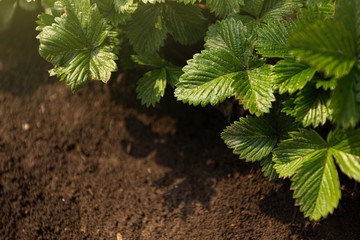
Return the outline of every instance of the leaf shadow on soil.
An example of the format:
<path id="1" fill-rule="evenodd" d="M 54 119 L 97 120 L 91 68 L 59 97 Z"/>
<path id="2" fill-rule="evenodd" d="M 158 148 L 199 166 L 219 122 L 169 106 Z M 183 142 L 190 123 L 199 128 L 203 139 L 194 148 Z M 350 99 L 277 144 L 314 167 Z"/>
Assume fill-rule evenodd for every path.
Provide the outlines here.
<path id="1" fill-rule="evenodd" d="M 317 222 L 311 221 L 307 218 L 305 218 L 303 213 L 299 211 L 299 206 L 295 206 L 295 201 L 292 196 L 293 191 L 289 191 L 291 184 L 290 180 L 278 180 L 284 182 L 281 188 L 275 190 L 271 190 L 259 203 L 261 211 L 274 218 L 281 223 L 289 225 L 292 232 L 297 234 L 305 239 L 357 239 L 360 235 L 360 230 L 358 224 L 360 208 L 360 201 L 354 197 L 355 193 L 352 188 L 353 182 L 340 173 L 341 182 L 345 184 L 342 187 L 342 197 L 340 200 L 339 206 L 335 209 L 334 213 Z"/>
<path id="2" fill-rule="evenodd" d="M 211 210 L 211 200 L 216 194 L 215 187 L 217 182 L 232 176 L 236 173 L 248 173 L 249 169 L 246 163 L 234 158 L 231 153 L 220 156 L 218 155 L 224 153 L 224 146 L 219 137 L 219 129 L 210 129 L 204 135 L 204 131 L 197 131 L 200 127 L 194 122 L 199 121 L 199 114 L 194 117 L 187 121 L 177 122 L 175 127 L 180 133 L 182 128 L 193 128 L 193 130 L 187 130 L 186 133 L 192 132 L 192 135 L 184 135 L 176 133 L 168 135 L 164 137 L 161 133 L 155 133 L 147 126 L 137 119 L 132 117 L 126 119 L 126 127 L 131 136 L 134 136 L 133 141 L 122 141 L 123 150 L 130 152 L 130 155 L 136 158 L 143 158 L 149 155 L 152 151 L 156 152 L 155 160 L 156 164 L 171 169 L 162 177 L 151 184 L 157 188 L 164 189 L 162 196 L 164 200 L 165 206 L 170 212 L 180 207 L 183 219 L 192 214 L 198 203 L 206 210 Z M 151 143 L 142 141 L 143 138 L 151 138 L 155 140 Z M 182 142 L 190 140 L 192 144 Z M 159 117 L 160 120 L 166 117 Z M 128 146 L 132 146 L 130 150 Z"/>
<path id="3" fill-rule="evenodd" d="M 123 82 L 119 79 L 114 81 L 111 87 L 113 94 L 113 101 L 126 108 L 141 109 L 142 114 L 153 116 L 153 122 L 145 123 L 135 115 L 125 119 L 125 127 L 133 139 L 127 139 L 122 141 L 123 150 L 136 159 L 144 158 L 155 151 L 155 161 L 157 165 L 170 169 L 165 175 L 152 183 L 154 187 L 161 189 L 165 207 L 171 212 L 177 209 L 181 209 L 183 219 L 194 213 L 195 208 L 199 207 L 211 211 L 211 200 L 216 195 L 215 186 L 220 180 L 232 177 L 235 173 L 248 174 L 253 166 L 240 160 L 228 149 L 220 138 L 220 133 L 228 123 L 221 113 L 212 108 L 192 107 L 176 101 L 170 92 L 166 93 L 165 99 L 154 108 L 147 108 L 139 106 L 139 100 L 135 101 L 135 87 L 133 83 Z M 133 75 L 125 79 L 137 79 Z M 151 142 L 145 139 L 152 139 Z M 125 98 L 118 96 L 127 96 Z M 133 99 L 128 101 L 126 99 Z"/>
<path id="4" fill-rule="evenodd" d="M 169 116 L 177 121 L 169 131 L 165 129 L 168 125 L 165 120 L 157 128 L 150 124 L 145 124 L 134 117 L 130 117 L 125 120 L 127 130 L 135 138 L 130 141 L 124 141 L 122 145 L 125 151 L 131 145 L 130 155 L 136 158 L 144 158 L 156 150 L 155 160 L 158 165 L 166 167 L 170 169 L 166 174 L 152 184 L 157 187 L 165 190 L 162 195 L 166 207 L 170 212 L 180 208 L 184 220 L 191 215 L 199 204 L 203 208 L 211 211 L 211 199 L 217 195 L 215 188 L 217 183 L 223 179 L 230 178 L 236 174 L 247 175 L 254 170 L 259 171 L 259 164 L 252 164 L 238 159 L 224 144 L 220 138 L 220 133 L 228 123 L 221 113 L 211 108 L 190 107 L 175 100 L 168 91 L 162 102 L 156 106 L 156 109 L 139 107 L 139 101 L 126 101 L 128 97 L 135 100 L 135 85 L 122 82 L 121 92 L 123 96 L 127 95 L 126 99 L 119 97 L 119 92 L 113 92 L 113 100 L 127 108 L 141 109 L 144 114 L 152 115 L 156 113 L 155 119 L 159 120 Z M 279 180 L 280 184 L 268 192 L 264 191 L 264 197 L 258 202 L 261 213 L 270 217 L 283 224 L 288 226 L 292 233 L 305 239 L 324 239 L 324 235 L 329 239 L 356 239 L 360 234 L 357 224 L 360 207 L 359 201 L 351 200 L 345 193 L 336 212 L 324 220 L 314 223 L 305 218 L 294 204 L 289 180 Z M 152 142 L 146 141 L 144 145 L 143 137 L 155 140 Z M 170 131 L 176 129 L 175 134 Z M 130 77 L 131 80 L 137 77 Z"/>

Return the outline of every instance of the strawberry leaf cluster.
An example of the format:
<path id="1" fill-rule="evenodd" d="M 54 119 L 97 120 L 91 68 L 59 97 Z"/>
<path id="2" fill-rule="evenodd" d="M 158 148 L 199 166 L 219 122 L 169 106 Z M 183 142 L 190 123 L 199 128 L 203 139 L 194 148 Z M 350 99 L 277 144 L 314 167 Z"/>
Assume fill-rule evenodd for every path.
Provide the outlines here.
<path id="1" fill-rule="evenodd" d="M 360 61 L 360 5 L 358 0 L 229 0 L 225 1 L 205 0 L 59 0 L 48 7 L 46 13 L 40 14 L 38 24 L 40 47 L 40 54 L 55 66 L 50 72 L 72 86 L 71 90 L 76 91 L 91 80 L 109 81 L 112 72 L 117 71 L 117 61 L 124 45 L 134 62 L 148 70 L 138 82 L 137 91 L 139 100 L 146 106 L 155 106 L 165 94 L 165 89 L 169 86 L 178 100 L 195 106 L 218 105 L 229 99 L 243 107 L 247 114 L 227 127 L 221 135 L 225 143 L 239 158 L 252 162 L 259 161 L 265 176 L 274 181 L 280 177 L 290 178 L 296 201 L 304 215 L 312 220 L 319 220 L 335 210 L 341 197 L 338 169 L 350 178 L 360 182 Z M 183 65 L 174 64 L 168 57 L 169 43 L 191 46 L 202 41 L 204 47 Z"/>

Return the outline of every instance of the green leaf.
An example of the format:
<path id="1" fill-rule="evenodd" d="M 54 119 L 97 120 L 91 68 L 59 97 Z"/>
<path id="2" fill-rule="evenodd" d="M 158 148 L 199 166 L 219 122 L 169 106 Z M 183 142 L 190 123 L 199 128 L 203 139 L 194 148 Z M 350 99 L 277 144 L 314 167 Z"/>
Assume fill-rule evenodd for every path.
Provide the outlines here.
<path id="1" fill-rule="evenodd" d="M 129 22 L 128 35 L 130 43 L 133 47 L 135 51 L 140 52 L 153 52 L 158 50 L 163 45 L 167 35 L 168 31 L 165 23 L 163 19 L 163 4 L 148 4 L 139 7 L 137 11 L 133 15 L 133 20 Z"/>
<path id="2" fill-rule="evenodd" d="M 314 152 L 303 164 L 296 174 L 292 179 L 293 183 L 291 187 L 294 189 L 294 198 L 297 198 L 295 203 L 300 205 L 300 211 L 304 212 L 305 217 L 308 217 L 312 220 L 316 221 L 321 219 L 321 217 L 326 217 L 328 214 L 333 212 L 335 207 L 337 207 L 341 196 L 339 179 L 338 178 L 338 174 L 332 157 L 326 149 Z"/>
<path id="3" fill-rule="evenodd" d="M 332 18 L 334 17 L 335 9 L 334 5 L 328 4 L 329 5 L 321 6 L 318 5 L 314 6 L 309 6 L 300 10 L 300 13 L 297 18 L 296 23 L 298 27 L 303 27 L 313 23 L 321 21 Z"/>
<path id="4" fill-rule="evenodd" d="M 175 66 L 171 64 L 166 64 L 165 67 L 167 78 L 167 82 L 174 88 L 179 81 L 180 76 L 184 73 L 183 72 L 181 68 L 177 66 Z"/>
<path id="5" fill-rule="evenodd" d="M 200 54 L 195 54 L 193 59 L 188 61 L 188 65 L 183 68 L 184 74 L 182 75 L 175 91 L 175 95 L 177 99 L 189 104 L 206 106 L 208 104 L 214 105 L 220 102 L 222 102 L 233 94 L 233 90 L 231 86 L 234 78 L 238 73 L 240 71 L 245 70 L 240 60 L 228 52 L 222 49 L 203 50 Z"/>
<path id="6" fill-rule="evenodd" d="M 55 23 L 55 17 L 49 14 L 43 13 L 42 13 L 38 15 L 38 20 L 36 22 L 38 26 L 37 25 L 36 30 L 41 32 L 42 31 L 44 27 L 49 26 L 54 23 Z"/>
<path id="7" fill-rule="evenodd" d="M 164 62 L 159 55 L 159 54 L 151 52 L 145 52 L 135 55 L 133 55 L 131 56 L 134 62 L 138 63 L 139 65 L 148 66 L 156 68 L 162 67 L 164 64 Z"/>
<path id="8" fill-rule="evenodd" d="M 264 112 L 269 112 L 272 103 L 275 99 L 272 93 L 272 86 L 269 80 L 270 74 L 270 66 L 258 68 L 263 65 L 263 61 L 256 58 L 251 58 L 253 48 L 251 42 L 254 36 L 248 36 L 246 28 L 241 22 L 231 18 L 219 22 L 210 28 L 206 38 L 206 50 L 200 54 L 196 54 L 192 60 L 188 61 L 188 65 L 183 69 L 185 74 L 181 76 L 180 81 L 175 92 L 176 97 L 186 103 L 205 106 L 209 103 L 214 105 L 235 94 L 243 105 L 247 109 L 259 116 Z"/>
<path id="9" fill-rule="evenodd" d="M 280 112 L 279 104 L 274 103 L 270 113 L 260 117 L 247 116 L 246 118 L 240 118 L 240 120 L 235 122 L 226 128 L 221 135 L 222 138 L 226 144 L 230 149 L 234 149 L 232 153 L 239 155 L 239 158 L 243 158 L 247 161 L 260 161 L 264 175 L 268 177 L 272 181 L 276 180 L 279 177 L 273 167 L 274 165 L 271 152 L 276 145 L 281 139 L 288 138 L 288 132 L 296 129 L 293 118 L 291 118 Z"/>
<path id="10" fill-rule="evenodd" d="M 331 153 L 334 157 L 340 168 L 345 174 L 351 178 L 355 179 L 356 181 L 360 181 L 360 129 L 355 130 L 343 131 L 338 129 L 329 133 L 327 141 L 332 146 Z"/>
<path id="11" fill-rule="evenodd" d="M 355 67 L 351 73 L 338 80 L 338 82 L 330 101 L 330 108 L 333 112 L 334 122 L 340 126 L 345 128 L 354 127 L 357 125 L 360 119 L 360 75 L 359 71 Z"/>
<path id="12" fill-rule="evenodd" d="M 360 179 L 360 130 L 352 131 L 345 131 L 339 129 L 329 133 L 327 143 L 314 130 L 303 130 L 300 132 L 295 132 L 290 134 L 292 138 L 281 142 L 275 151 L 275 168 L 280 176 L 292 177 L 295 201 L 300 205 L 300 210 L 304 212 L 306 217 L 308 217 L 312 220 L 318 220 L 322 217 L 326 217 L 330 212 L 331 214 L 338 203 L 341 195 L 340 190 L 340 185 L 334 159 L 339 164 L 340 168 L 344 173 L 357 180 Z"/>
<path id="13" fill-rule="evenodd" d="M 138 85 L 136 90 L 138 94 L 138 99 L 141 99 L 141 103 L 147 106 L 148 108 L 151 104 L 154 107 L 159 100 L 164 96 L 166 85 L 166 73 L 165 69 L 157 69 L 147 73 L 138 81 Z"/>
<path id="14" fill-rule="evenodd" d="M 250 116 L 245 117 L 247 118 L 242 118 L 237 122 L 227 127 L 221 135 L 221 136 L 228 148 L 234 149 L 233 153 L 240 156 L 238 157 L 247 161 L 258 161 L 268 156 L 277 143 L 278 139 L 277 131 L 273 128 L 272 123 L 266 119 Z"/>
<path id="15" fill-rule="evenodd" d="M 346 28 L 348 32 L 350 32 L 353 38 L 353 42 L 355 43 L 357 56 L 359 56 L 360 54 L 360 5 L 358 1 L 359 0 L 338 0 L 336 4 L 336 10 L 335 19 L 343 23 L 344 27 Z"/>
<path id="16" fill-rule="evenodd" d="M 288 16 L 295 14 L 302 4 L 296 2 L 284 0 L 245 0 L 243 7 L 242 5 L 242 10 L 266 23 L 268 23 L 281 20 Z"/>
<path id="17" fill-rule="evenodd" d="M 119 13 L 123 13 L 127 11 L 129 8 L 133 6 L 133 0 L 114 0 L 114 4 L 115 8 Z"/>
<path id="18" fill-rule="evenodd" d="M 71 85 L 72 91 L 75 91 L 86 84 L 90 80 L 94 79 L 106 82 L 110 79 L 111 72 L 118 70 L 115 61 L 117 58 L 113 52 L 113 47 L 109 42 L 110 35 L 106 21 L 101 15 L 96 5 L 91 5 L 89 0 L 76 0 L 72 1 L 64 0 L 61 1 L 66 11 L 60 18 L 56 18 L 54 24 L 44 27 L 38 36 L 40 40 L 40 46 L 39 51 L 42 56 L 53 63 L 56 66 L 52 72 Z"/>
<path id="19" fill-rule="evenodd" d="M 244 5 L 240 8 L 246 12 L 257 18 L 260 18 L 262 9 L 263 8 L 264 0 L 245 0 L 244 3 Z"/>
<path id="20" fill-rule="evenodd" d="M 314 79 L 316 83 L 316 87 L 317 89 L 321 88 L 325 90 L 334 90 L 336 88 L 337 84 L 337 79 L 334 77 L 330 79 L 314 78 Z"/>
<path id="21" fill-rule="evenodd" d="M 283 58 L 289 56 L 289 49 L 287 45 L 288 38 L 290 34 L 295 30 L 296 24 L 292 21 L 275 21 L 275 22 L 265 25 L 258 30 L 258 39 L 256 42 L 255 46 L 258 53 L 266 57 L 272 57 Z"/>
<path id="22" fill-rule="evenodd" d="M 300 133 L 291 133 L 291 139 L 283 141 L 275 151 L 275 168 L 281 177 L 286 176 L 288 177 L 293 176 L 292 180 L 293 182 L 292 186 L 296 200 L 296 204 L 300 204 L 300 210 L 303 211 L 305 216 L 316 221 L 332 212 L 338 204 L 340 197 L 340 186 L 336 169 L 332 157 L 327 148 L 327 144 L 314 130 L 304 130 Z"/>
<path id="23" fill-rule="evenodd" d="M 218 16 L 220 16 L 228 14 L 234 12 L 238 12 L 240 9 L 240 5 L 244 4 L 244 0 L 225 0 L 227 1 L 221 0 L 223 1 L 215 0 L 206 0 L 206 3 L 212 12 L 213 12 Z"/>
<path id="24" fill-rule="evenodd" d="M 185 4 L 193 4 L 197 2 L 199 0 L 177 0 L 177 2 L 183 2 Z"/>
<path id="25" fill-rule="evenodd" d="M 269 23 L 282 20 L 286 17 L 296 14 L 298 10 L 302 7 L 302 4 L 294 1 L 280 0 L 266 0 L 268 1 L 264 1 L 264 5 L 261 14 L 261 18 L 263 22 Z"/>
<path id="26" fill-rule="evenodd" d="M 218 21 L 213 25 L 209 27 L 209 30 L 205 38 L 206 43 L 205 44 L 205 49 L 222 49 L 239 58 L 239 60 L 245 65 L 243 66 L 248 66 L 251 53 L 252 55 L 253 49 L 252 42 L 255 40 L 254 35 L 247 35 L 247 29 L 241 21 L 233 19 L 227 19 L 222 21 Z"/>
<path id="27" fill-rule="evenodd" d="M 247 29 L 248 34 L 255 37 L 256 35 L 257 37 L 257 29 L 261 27 L 262 24 L 260 20 L 248 15 L 233 14 L 229 14 L 228 18 L 232 18 L 236 20 L 237 21 L 241 21 L 243 24 Z"/>
<path id="28" fill-rule="evenodd" d="M 247 34 L 246 29 L 241 22 L 234 19 L 226 19 L 212 26 L 209 31 L 206 38 L 206 49 L 199 54 L 195 54 L 193 58 L 188 61 L 188 65 L 183 68 L 184 74 L 182 75 L 175 91 L 175 96 L 184 102 L 195 105 L 201 104 L 203 106 L 210 104 L 214 105 L 225 100 L 233 94 L 233 90 L 231 86 L 234 78 L 238 73 L 245 70 L 249 61 L 249 57 L 251 46 L 250 41 L 246 38 Z"/>
<path id="29" fill-rule="evenodd" d="M 270 111 L 271 103 L 276 100 L 273 94 L 271 80 L 271 69 L 269 65 L 264 65 L 262 67 L 246 71 L 233 76 L 234 80 L 232 84 L 237 99 L 243 104 L 245 109 L 249 109 L 250 113 L 259 116 L 263 113 L 267 113 Z"/>
<path id="30" fill-rule="evenodd" d="M 279 177 L 275 169 L 274 168 L 275 163 L 272 160 L 272 154 L 271 154 L 267 157 L 265 158 L 260 161 L 260 164 L 262 167 L 261 171 L 262 170 L 264 174 L 264 176 L 268 177 L 268 180 L 271 182 L 275 182 L 278 178 Z"/>
<path id="31" fill-rule="evenodd" d="M 132 56 L 133 61 L 141 65 L 150 67 L 154 69 L 146 73 L 138 82 L 137 93 L 138 91 L 138 99 L 141 99 L 141 102 L 147 106 L 154 106 L 163 96 L 165 92 L 166 85 L 169 84 L 173 87 L 178 83 L 180 75 L 182 74 L 181 68 L 174 65 L 164 60 L 156 53 L 151 53 L 147 52 Z"/>
<path id="32" fill-rule="evenodd" d="M 280 177 L 289 177 L 293 176 L 298 169 L 302 166 L 304 159 L 314 151 L 324 148 L 326 146 L 326 142 L 314 131 L 303 130 L 302 132 L 294 132 L 290 133 L 291 139 L 287 139 L 282 141 L 279 145 L 274 151 L 275 155 L 274 158 L 275 164 L 274 168 L 275 168 Z"/>
<path id="33" fill-rule="evenodd" d="M 317 5 L 325 5 L 331 2 L 334 2 L 334 0 L 306 0 L 306 5 L 310 6 Z"/>
<path id="34" fill-rule="evenodd" d="M 252 51 L 252 36 L 247 37 L 246 27 L 241 22 L 234 19 L 227 19 L 217 23 L 211 27 L 206 38 L 206 50 L 200 54 L 196 54 L 193 60 L 190 60 L 184 70 L 185 73 L 181 77 L 175 93 L 178 99 L 196 105 L 201 104 L 203 107 L 209 103 L 214 105 L 235 94 L 245 108 L 259 116 L 264 112 L 269 112 L 272 103 L 275 99 L 272 93 L 272 86 L 269 80 L 270 74 L 270 66 L 260 67 L 264 63 L 256 58 L 250 58 Z"/>
<path id="35" fill-rule="evenodd" d="M 291 53 L 299 60 L 306 62 L 317 70 L 325 72 L 327 75 L 332 76 L 341 77 L 349 73 L 356 62 L 354 42 L 349 32 L 347 32 L 342 23 L 332 20 L 327 20 L 309 26 L 300 31 L 295 32 L 289 39 L 289 45 L 291 49 Z"/>
<path id="36" fill-rule="evenodd" d="M 226 128 L 221 135 L 222 138 L 225 142 L 228 148 L 234 149 L 233 153 L 240 156 L 238 157 L 247 161 L 258 161 L 267 157 L 275 146 L 279 140 L 289 138 L 288 132 L 296 129 L 293 118 L 289 117 L 282 113 L 281 113 L 279 104 L 274 103 L 270 113 L 259 117 L 248 116 L 241 118 Z"/>
<path id="37" fill-rule="evenodd" d="M 133 2 L 131 0 L 127 1 L 119 0 L 91 0 L 96 4 L 100 11 L 103 17 L 107 19 L 109 23 L 110 23 L 115 27 L 116 27 L 120 24 L 125 24 L 127 21 L 131 19 L 131 15 L 136 9 L 137 8 L 137 4 L 129 4 Z"/>
<path id="38" fill-rule="evenodd" d="M 203 39 L 206 31 L 206 19 L 201 12 L 200 8 L 190 5 L 179 4 L 172 2 L 168 2 L 165 6 L 164 13 L 164 17 L 168 31 L 174 38 L 174 40 L 184 45 L 189 45 L 197 42 Z"/>
<path id="39" fill-rule="evenodd" d="M 158 50 L 163 46 L 168 33 L 172 35 L 179 43 L 187 45 L 192 44 L 200 40 L 204 37 L 206 30 L 206 21 L 200 9 L 192 5 L 188 5 L 172 2 L 166 2 L 168 3 L 156 4 L 148 4 L 140 6 L 137 11 L 133 15 L 133 20 L 129 22 L 128 35 L 131 45 L 133 45 L 135 51 L 140 52 L 153 52 Z"/>
<path id="40" fill-rule="evenodd" d="M 163 3 L 166 1 L 164 0 L 141 0 L 142 2 L 146 4 L 149 3 L 155 4 L 156 3 Z"/>
<path id="41" fill-rule="evenodd" d="M 320 125 L 324 125 L 329 118 L 330 120 L 332 116 L 332 112 L 328 106 L 330 95 L 330 93 L 322 89 L 316 89 L 314 85 L 312 84 L 306 86 L 303 90 L 297 93 L 296 97 L 293 101 L 293 115 L 297 121 L 302 123 L 305 128 L 311 125 L 315 128 Z"/>
<path id="42" fill-rule="evenodd" d="M 282 60 L 277 63 L 273 69 L 273 78 L 274 84 L 277 84 L 276 88 L 279 89 L 279 93 L 282 94 L 288 92 L 292 94 L 297 91 L 302 89 L 308 82 L 312 80 L 313 77 L 316 72 L 316 70 L 308 66 L 308 65 L 296 62 L 290 59 Z"/>

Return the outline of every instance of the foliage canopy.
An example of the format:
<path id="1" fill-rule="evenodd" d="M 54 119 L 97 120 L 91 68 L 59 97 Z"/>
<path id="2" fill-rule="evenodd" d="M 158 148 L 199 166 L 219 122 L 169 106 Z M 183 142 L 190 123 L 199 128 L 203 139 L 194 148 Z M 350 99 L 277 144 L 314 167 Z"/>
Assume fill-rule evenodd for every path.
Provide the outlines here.
<path id="1" fill-rule="evenodd" d="M 281 177 L 291 178 L 295 201 L 305 216 L 317 221 L 334 211 L 341 197 L 340 184 L 337 167 L 350 178 L 360 181 L 360 64 L 360 5 L 358 0 L 229 0 L 225 1 L 209 0 L 43 0 L 42 5 L 46 11 L 39 15 L 38 25 L 39 53 L 55 67 L 49 72 L 70 85 L 74 92 L 92 80 L 109 81 L 113 72 L 123 68 L 122 58 L 129 56 L 137 64 L 148 70 L 138 82 L 137 93 L 143 105 L 154 106 L 164 97 L 166 87 L 174 89 L 175 96 L 178 100 L 195 106 L 218 105 L 228 99 L 233 104 L 240 104 L 247 114 L 227 127 L 221 135 L 225 143 L 240 158 L 251 162 L 259 161 L 265 174 L 272 182 Z M 203 50 L 196 53 L 185 64 L 177 63 L 171 54 L 185 56 L 174 50 L 174 46 L 186 45 L 190 49 L 202 40 L 204 45 Z M 12 10 L 16 1 L 0 0 L 0 5 Z M 10 15 L 3 17 L 0 13 L 0 24 L 10 20 Z"/>

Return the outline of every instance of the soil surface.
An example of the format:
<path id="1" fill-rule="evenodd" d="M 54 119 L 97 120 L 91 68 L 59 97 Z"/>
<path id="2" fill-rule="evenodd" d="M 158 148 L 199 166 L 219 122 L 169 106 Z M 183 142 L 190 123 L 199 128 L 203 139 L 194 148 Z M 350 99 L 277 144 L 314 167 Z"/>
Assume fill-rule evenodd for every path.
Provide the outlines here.
<path id="1" fill-rule="evenodd" d="M 352 181 L 343 177 L 342 198 L 339 206 L 333 215 L 317 223 L 310 222 L 295 208 L 289 181 L 268 182 L 262 174 L 258 164 L 245 163 L 230 152 L 220 139 L 219 134 L 228 124 L 222 114 L 211 108 L 195 108 L 177 102 L 169 92 L 163 101 L 154 108 L 148 109 L 140 105 L 135 93 L 136 81 L 140 73 L 132 72 L 115 74 L 109 85 L 94 81 L 73 95 L 68 86 L 48 77 L 47 71 L 51 66 L 38 55 L 34 29 L 35 15 L 19 11 L 10 31 L 0 33 L 0 239 L 111 239 L 115 240 L 148 239 L 317 239 L 360 239 L 360 202 Z"/>

